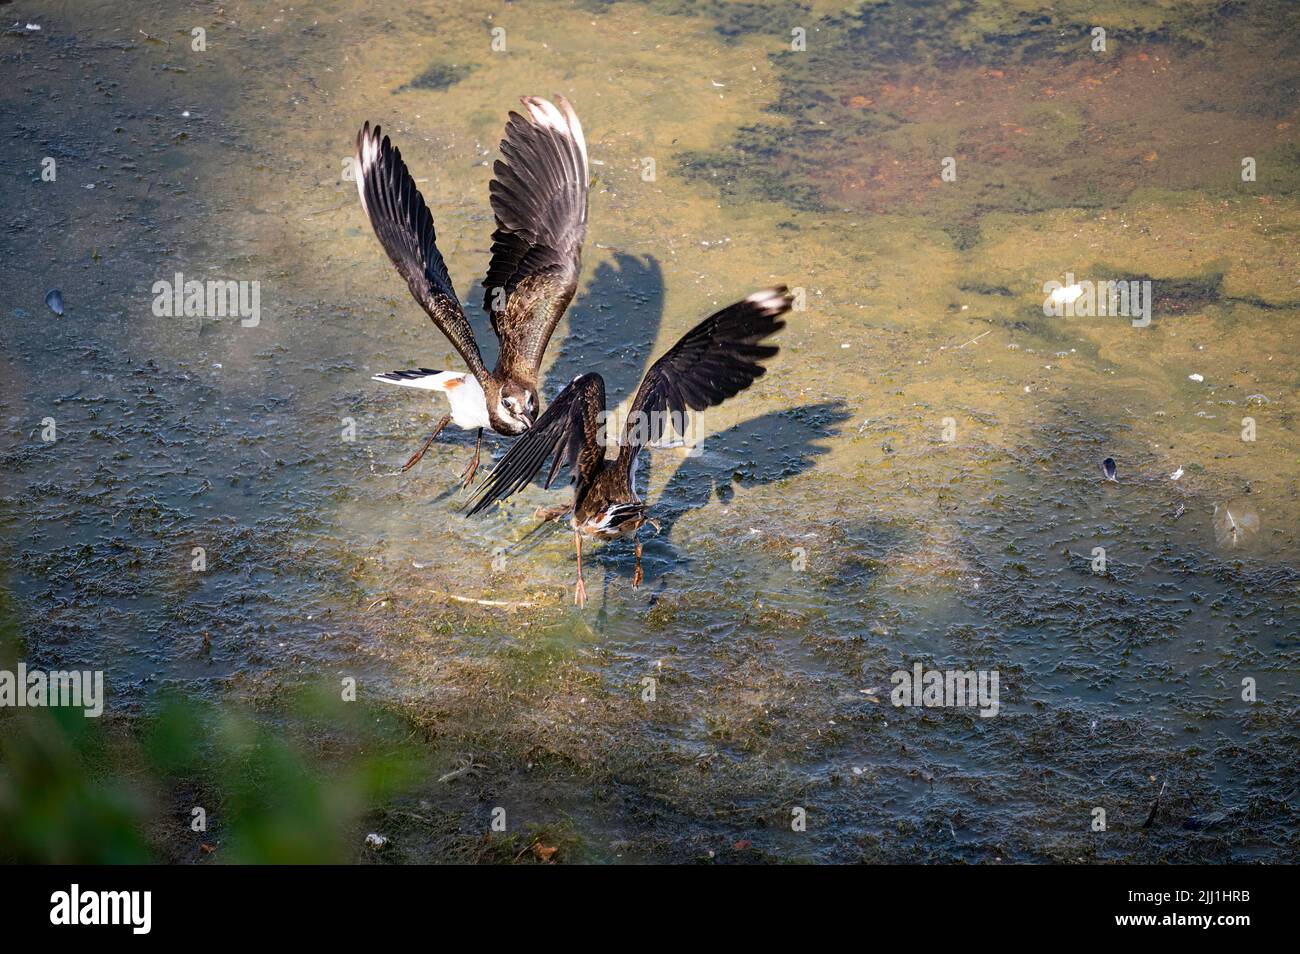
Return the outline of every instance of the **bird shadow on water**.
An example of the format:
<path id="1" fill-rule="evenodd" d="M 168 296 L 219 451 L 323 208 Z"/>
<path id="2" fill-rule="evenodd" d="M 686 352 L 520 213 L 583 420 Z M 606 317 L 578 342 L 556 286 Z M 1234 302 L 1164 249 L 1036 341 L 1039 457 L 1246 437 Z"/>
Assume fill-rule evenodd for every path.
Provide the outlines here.
<path id="1" fill-rule="evenodd" d="M 615 251 L 612 261 L 603 261 L 595 268 L 585 290 L 578 293 L 567 310 L 567 333 L 561 341 L 553 336 L 548 352 L 556 355 L 551 365 L 542 373 L 542 407 L 577 375 L 596 370 L 605 378 L 607 395 L 612 400 L 638 386 L 643 370 L 648 367 L 664 313 L 664 278 L 658 259 L 651 255 L 641 256 Z M 499 345 L 486 310 L 478 306 L 485 294 L 481 280 L 471 287 L 465 310 L 486 365 L 493 368 L 499 355 Z"/>
<path id="2" fill-rule="evenodd" d="M 842 402 L 825 402 L 769 413 L 705 438 L 700 455 L 683 459 L 661 492 L 650 497 L 650 516 L 660 524 L 658 533 L 648 526 L 641 531 L 645 580 L 653 602 L 666 586 L 664 579 L 669 570 L 689 569 L 690 559 L 670 542 L 671 532 L 679 517 L 707 505 L 715 497 L 725 504 L 734 496 L 735 487 L 767 484 L 806 473 L 829 448 L 818 443 L 834 436 L 851 415 Z M 591 282 L 570 308 L 568 330 L 545 377 L 551 397 L 578 374 L 597 370 L 606 382 L 606 405 L 611 409 L 634 392 L 646 370 L 658 356 L 654 350 L 664 319 L 664 277 L 657 258 L 614 251 L 612 259 L 596 267 Z M 603 618 L 610 585 L 631 587 L 635 561 L 630 539 L 584 547 L 584 563 L 590 575 L 598 566 L 604 582 L 600 598 L 594 586 L 588 591 L 601 602 L 598 618 Z M 554 544 L 558 536 L 572 537 L 566 522 L 538 524 L 513 546 L 511 551 L 523 555 Z M 667 456 L 652 451 L 640 464 L 643 489 L 647 467 L 653 472 L 669 463 Z"/>
<path id="3" fill-rule="evenodd" d="M 655 356 L 651 353 L 663 322 L 665 293 L 663 274 L 659 261 L 652 255 L 640 256 L 614 251 L 613 260 L 599 263 L 585 291 L 577 297 L 569 310 L 568 334 L 560 344 L 554 361 L 545 376 L 548 392 L 557 393 L 578 374 L 597 370 L 605 380 L 607 403 L 611 407 L 638 386 L 642 375 Z"/>
<path id="4" fill-rule="evenodd" d="M 725 505 L 734 497 L 736 487 L 760 486 L 798 476 L 811 470 L 831 448 L 821 443 L 837 435 L 841 426 L 852 416 L 844 402 L 811 404 L 763 415 L 704 438 L 701 454 L 685 458 L 660 491 L 649 499 L 649 515 L 660 524 L 658 534 L 649 526 L 641 528 L 645 585 L 650 587 L 652 604 L 665 589 L 668 571 L 690 572 L 691 557 L 672 543 L 672 532 L 679 519 L 716 499 Z M 630 587 L 635 565 L 631 541 L 617 541 L 594 550 L 587 561 L 603 568 L 606 593 L 612 581 Z M 667 464 L 652 451 L 650 463 L 651 473 Z"/>

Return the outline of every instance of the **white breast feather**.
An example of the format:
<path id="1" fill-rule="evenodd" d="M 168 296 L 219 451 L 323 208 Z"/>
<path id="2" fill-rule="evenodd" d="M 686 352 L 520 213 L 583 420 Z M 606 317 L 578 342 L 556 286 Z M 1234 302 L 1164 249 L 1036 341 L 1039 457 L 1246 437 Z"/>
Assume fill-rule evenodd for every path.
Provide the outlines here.
<path id="1" fill-rule="evenodd" d="M 466 430 L 492 427 L 484 392 L 477 378 L 465 372 L 431 371 L 396 371 L 373 376 L 372 380 L 400 386 L 443 392 L 447 395 L 454 425 Z"/>
<path id="2" fill-rule="evenodd" d="M 449 382 L 445 390 L 449 400 L 453 421 L 459 427 L 466 430 L 491 427 L 485 395 L 479 382 L 473 375 L 467 374 L 457 383 Z"/>

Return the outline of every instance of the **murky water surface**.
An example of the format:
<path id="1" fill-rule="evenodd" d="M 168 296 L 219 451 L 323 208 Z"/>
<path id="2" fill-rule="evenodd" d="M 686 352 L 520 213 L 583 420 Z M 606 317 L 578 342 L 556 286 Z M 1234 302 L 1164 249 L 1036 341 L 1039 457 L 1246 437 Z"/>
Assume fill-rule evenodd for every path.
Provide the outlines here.
<path id="1" fill-rule="evenodd" d="M 1300 432 L 1296 416 L 1300 337 L 1300 154 L 1297 150 L 1300 23 L 1289 3 L 842 4 L 466 2 L 163 5 L 124 0 L 0 4 L 5 149 L 0 267 L 0 567 L 20 613 L 29 664 L 105 667 L 116 716 L 147 710 L 160 687 L 227 705 L 274 707 L 287 688 L 357 677 L 363 694 L 427 730 L 421 744 L 449 764 L 468 754 L 482 767 L 370 811 L 402 859 L 444 858 L 409 805 L 436 805 L 464 840 L 479 838 L 496 804 L 520 827 L 566 824 L 574 859 L 1296 860 L 1300 684 Z M 534 487 L 478 522 L 463 519 L 455 482 L 471 451 L 465 434 L 445 434 L 413 473 L 397 471 L 441 412 L 421 394 L 370 383 L 378 370 L 458 364 L 388 264 L 344 175 L 357 127 L 379 121 L 396 139 L 431 206 L 450 271 L 477 329 L 491 227 L 486 190 L 505 114 L 519 95 L 563 93 L 577 105 L 595 165 L 582 288 L 550 351 L 544 394 L 583 370 L 600 369 L 617 400 L 629 396 L 650 358 L 713 308 L 777 281 L 807 290 L 768 376 L 708 418 L 702 455 L 654 452 L 644 478 L 662 529 L 646 538 L 646 586 L 634 591 L 629 543 L 589 550 L 587 611 L 573 608 L 570 535 L 533 531 L 532 511 L 567 494 Z M 1000 672 L 1000 713 L 891 707 L 891 673 L 914 665 Z M 260 282 L 260 323 L 155 315 L 153 284 L 174 277 Z M 1152 281 L 1152 319 L 1043 316 L 1044 282 L 1075 279 Z M 1255 516 L 1257 531 L 1221 533 L 1224 511 Z M 792 807 L 807 809 L 807 832 L 790 831 Z M 1089 48 L 1094 25 L 1108 27 L 1107 50 Z M 1107 809 L 1108 832 L 1090 832 L 1095 806 Z M 1119 482 L 1100 481 L 1104 457 L 1116 459 Z M 1163 784 L 1159 822 L 1141 828 Z M 65 314 L 44 305 L 60 288 Z"/>

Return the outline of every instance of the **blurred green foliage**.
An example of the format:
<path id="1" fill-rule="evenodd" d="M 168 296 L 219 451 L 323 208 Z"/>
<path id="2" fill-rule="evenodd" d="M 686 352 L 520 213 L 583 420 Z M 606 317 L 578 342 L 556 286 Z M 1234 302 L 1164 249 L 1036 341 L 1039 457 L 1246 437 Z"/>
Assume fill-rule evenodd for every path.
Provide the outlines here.
<path id="1" fill-rule="evenodd" d="M 423 769 L 422 753 L 409 743 L 410 727 L 390 715 L 340 700 L 337 693 L 302 691 L 269 715 L 165 694 L 142 715 L 87 719 L 80 708 L 0 709 L 0 861 L 35 863 L 133 863 L 212 860 L 242 863 L 333 863 L 355 860 L 365 834 L 358 828 L 361 814 L 413 786 Z M 0 667 L 23 657 L 12 607 L 0 592 Z M 207 831 L 192 831 L 192 808 L 204 808 Z"/>
<path id="2" fill-rule="evenodd" d="M 148 811 L 143 797 L 124 777 L 96 773 L 105 756 L 102 737 L 79 708 L 54 708 L 0 716 L 0 861 L 63 863 L 142 863 L 152 860 L 140 823 Z"/>

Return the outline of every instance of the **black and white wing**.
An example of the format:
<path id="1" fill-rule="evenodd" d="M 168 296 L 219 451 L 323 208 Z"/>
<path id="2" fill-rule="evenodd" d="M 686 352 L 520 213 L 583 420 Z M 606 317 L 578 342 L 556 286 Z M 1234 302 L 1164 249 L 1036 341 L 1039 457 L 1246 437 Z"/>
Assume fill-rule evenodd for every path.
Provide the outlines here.
<path id="1" fill-rule="evenodd" d="M 471 326 L 465 317 L 437 244 L 432 216 L 397 149 L 376 125 L 372 130 L 368 121 L 359 132 L 357 140 L 357 182 L 362 204 L 378 238 L 415 298 L 464 359 L 469 370 L 482 381 L 487 375 Z"/>
<path id="2" fill-rule="evenodd" d="M 786 326 L 779 317 L 791 309 L 793 300 L 784 285 L 754 294 L 711 315 L 689 331 L 649 368 L 633 401 L 625 425 L 619 459 L 620 465 L 630 468 L 641 446 L 660 441 L 670 421 L 681 421 L 687 410 L 700 411 L 717 405 L 747 388 L 767 371 L 761 362 L 777 354 L 778 347 L 759 343 Z"/>
<path id="3" fill-rule="evenodd" d="M 508 452 L 495 466 L 470 502 L 469 515 L 478 513 L 497 500 L 504 500 L 528 484 L 540 471 L 549 457 L 554 457 L 545 484 L 548 489 L 560 467 L 567 465 L 580 488 L 593 479 L 601 467 L 605 452 L 602 434 L 605 400 L 604 381 L 598 373 L 588 373 L 577 377 L 562 390 L 530 428 L 512 444 Z"/>
<path id="4" fill-rule="evenodd" d="M 534 383 L 551 335 L 577 289 L 587 216 L 589 171 L 585 138 L 576 114 L 567 99 L 557 95 L 557 105 L 537 97 L 522 98 L 526 116 L 511 111 L 500 147 L 503 158 L 495 163 L 490 198 L 497 225 L 492 244 L 492 256 L 484 285 L 484 305 L 501 344 L 497 375 Z"/>

